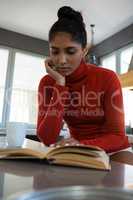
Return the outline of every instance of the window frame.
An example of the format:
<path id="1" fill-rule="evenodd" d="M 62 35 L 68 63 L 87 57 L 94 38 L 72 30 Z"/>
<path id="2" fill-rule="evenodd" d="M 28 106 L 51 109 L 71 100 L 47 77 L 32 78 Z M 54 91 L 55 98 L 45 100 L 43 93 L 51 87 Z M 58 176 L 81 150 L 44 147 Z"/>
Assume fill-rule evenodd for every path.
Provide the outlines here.
<path id="1" fill-rule="evenodd" d="M 112 52 L 112 53 L 104 55 L 105 56 L 100 57 L 100 65 L 102 65 L 102 61 L 105 57 L 105 59 L 113 55 L 114 53 L 116 57 L 116 73 L 121 74 L 121 65 L 120 67 L 121 63 L 121 56 L 122 52 L 132 47 L 133 49 L 133 43 L 130 44 L 125 46 Z"/>
<path id="2" fill-rule="evenodd" d="M 130 44 L 125 46 L 117 50 L 112 52 L 112 53 L 105 55 L 101 57 L 100 58 L 100 64 L 102 64 L 102 61 L 105 57 L 105 59 L 109 57 L 110 56 L 114 55 L 115 53 L 116 59 L 116 72 L 117 74 L 121 74 L 121 56 L 122 52 L 130 48 L 133 48 L 133 43 Z"/>
<path id="3" fill-rule="evenodd" d="M 5 102 L 6 95 L 6 91 L 9 83 L 9 79 L 7 79 L 9 72 L 8 73 L 10 66 L 9 68 L 10 64 L 10 58 L 11 54 L 10 56 L 11 48 L 9 47 L 5 47 L 7 46 L 0 45 L 0 49 L 6 50 L 10 51 L 9 52 L 7 63 L 6 75 L 5 80 L 4 94 L 3 101 L 2 117 L 2 121 L 0 123 L 0 129 L 2 129 L 2 131 L 5 127 L 5 122 L 6 124 L 5 119 L 5 115 L 7 114 L 5 114 L 7 110 L 7 102 Z"/>
<path id="4" fill-rule="evenodd" d="M 15 66 L 15 59 L 16 53 L 21 53 L 26 55 L 38 57 L 44 59 L 45 59 L 46 56 L 44 55 L 38 54 L 31 52 L 18 49 L 13 48 L 0 45 L 0 48 L 3 49 L 8 50 L 9 52 L 7 63 L 7 68 L 5 82 L 4 93 L 3 104 L 2 117 L 2 121 L 0 123 L 0 133 L 5 133 L 6 128 L 6 124 L 9 120 L 11 105 L 11 99 L 13 83 L 14 70 Z M 28 123 L 27 129 L 29 133 L 34 132 L 36 125 Z M 5 99 L 7 98 L 6 95 L 7 91 L 10 87 L 10 90 L 8 92 L 8 101 Z"/>
<path id="5" fill-rule="evenodd" d="M 120 68 L 122 67 L 120 66 L 121 64 L 121 56 L 122 52 L 130 48 L 133 48 L 133 43 L 129 45 L 122 48 L 118 50 L 119 56 L 119 64 Z M 121 68 L 120 71 L 119 73 L 121 74 Z"/>

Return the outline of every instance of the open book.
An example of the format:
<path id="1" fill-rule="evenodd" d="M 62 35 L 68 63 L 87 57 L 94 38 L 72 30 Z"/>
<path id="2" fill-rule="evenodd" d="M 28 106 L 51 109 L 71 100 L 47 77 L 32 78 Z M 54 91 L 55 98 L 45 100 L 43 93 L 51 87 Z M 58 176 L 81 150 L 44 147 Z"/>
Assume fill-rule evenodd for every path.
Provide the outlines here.
<path id="1" fill-rule="evenodd" d="M 50 164 L 66 165 L 71 166 L 75 166 L 89 168 L 93 168 L 97 169 L 108 170 L 110 169 L 109 156 L 100 148 L 95 146 L 77 145 L 71 145 L 55 147 L 51 147 L 41 146 L 43 145 L 38 146 L 35 144 L 41 144 L 41 143 L 33 141 L 31 145 L 26 146 L 22 148 L 10 148 L 0 149 L 0 159 L 38 159 L 45 160 Z"/>

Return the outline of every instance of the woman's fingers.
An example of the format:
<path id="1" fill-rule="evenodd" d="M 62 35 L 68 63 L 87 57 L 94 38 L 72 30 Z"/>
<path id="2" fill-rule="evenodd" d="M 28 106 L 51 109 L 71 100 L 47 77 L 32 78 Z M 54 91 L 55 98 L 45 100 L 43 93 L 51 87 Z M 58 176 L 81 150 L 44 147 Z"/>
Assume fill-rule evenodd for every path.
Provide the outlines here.
<path id="1" fill-rule="evenodd" d="M 57 72 L 55 67 L 52 62 L 50 58 L 47 58 L 45 61 L 45 67 L 47 72 L 56 82 L 56 83 L 64 86 L 65 84 L 65 77 L 60 74 L 61 73 Z"/>
<path id="2" fill-rule="evenodd" d="M 69 139 L 64 139 L 52 145 L 52 147 L 65 146 L 66 146 L 69 145 L 67 146 L 72 145 L 79 145 L 80 144 L 79 141 L 78 141 L 73 138 L 67 138 Z"/>

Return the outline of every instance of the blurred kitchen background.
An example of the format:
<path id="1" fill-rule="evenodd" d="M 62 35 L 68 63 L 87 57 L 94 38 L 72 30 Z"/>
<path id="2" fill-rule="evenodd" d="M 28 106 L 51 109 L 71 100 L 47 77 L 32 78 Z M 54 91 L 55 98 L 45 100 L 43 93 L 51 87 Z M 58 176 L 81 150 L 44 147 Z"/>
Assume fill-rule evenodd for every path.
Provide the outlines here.
<path id="1" fill-rule="evenodd" d="M 4 134 L 6 130 L 6 124 L 11 121 L 22 122 L 26 122 L 28 125 L 27 134 L 36 134 L 37 104 L 37 90 L 39 81 L 46 73 L 44 65 L 44 61 L 48 54 L 48 32 L 51 26 L 57 19 L 56 13 L 59 8 L 60 7 L 65 5 L 70 6 L 82 12 L 86 25 L 88 37 L 88 42 L 91 47 L 86 61 L 94 63 L 100 67 L 102 66 L 111 69 L 117 73 L 122 81 L 124 101 L 125 117 L 125 127 L 128 134 L 133 135 L 133 60 L 131 63 L 131 59 L 133 55 L 133 0 L 66 0 L 0 0 L 0 134 Z M 67 128 L 65 124 L 60 134 L 65 135 L 67 134 Z M 124 76 L 124 83 L 123 80 L 123 74 Z"/>

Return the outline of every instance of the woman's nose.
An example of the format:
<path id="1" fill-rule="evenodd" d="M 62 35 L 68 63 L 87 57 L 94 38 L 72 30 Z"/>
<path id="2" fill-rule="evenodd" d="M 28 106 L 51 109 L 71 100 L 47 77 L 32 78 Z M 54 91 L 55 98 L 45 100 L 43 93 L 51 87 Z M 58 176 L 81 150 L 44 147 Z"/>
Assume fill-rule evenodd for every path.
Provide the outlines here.
<path id="1" fill-rule="evenodd" d="M 62 65 L 66 64 L 67 61 L 66 56 L 67 55 L 61 54 L 59 57 L 59 64 Z"/>

